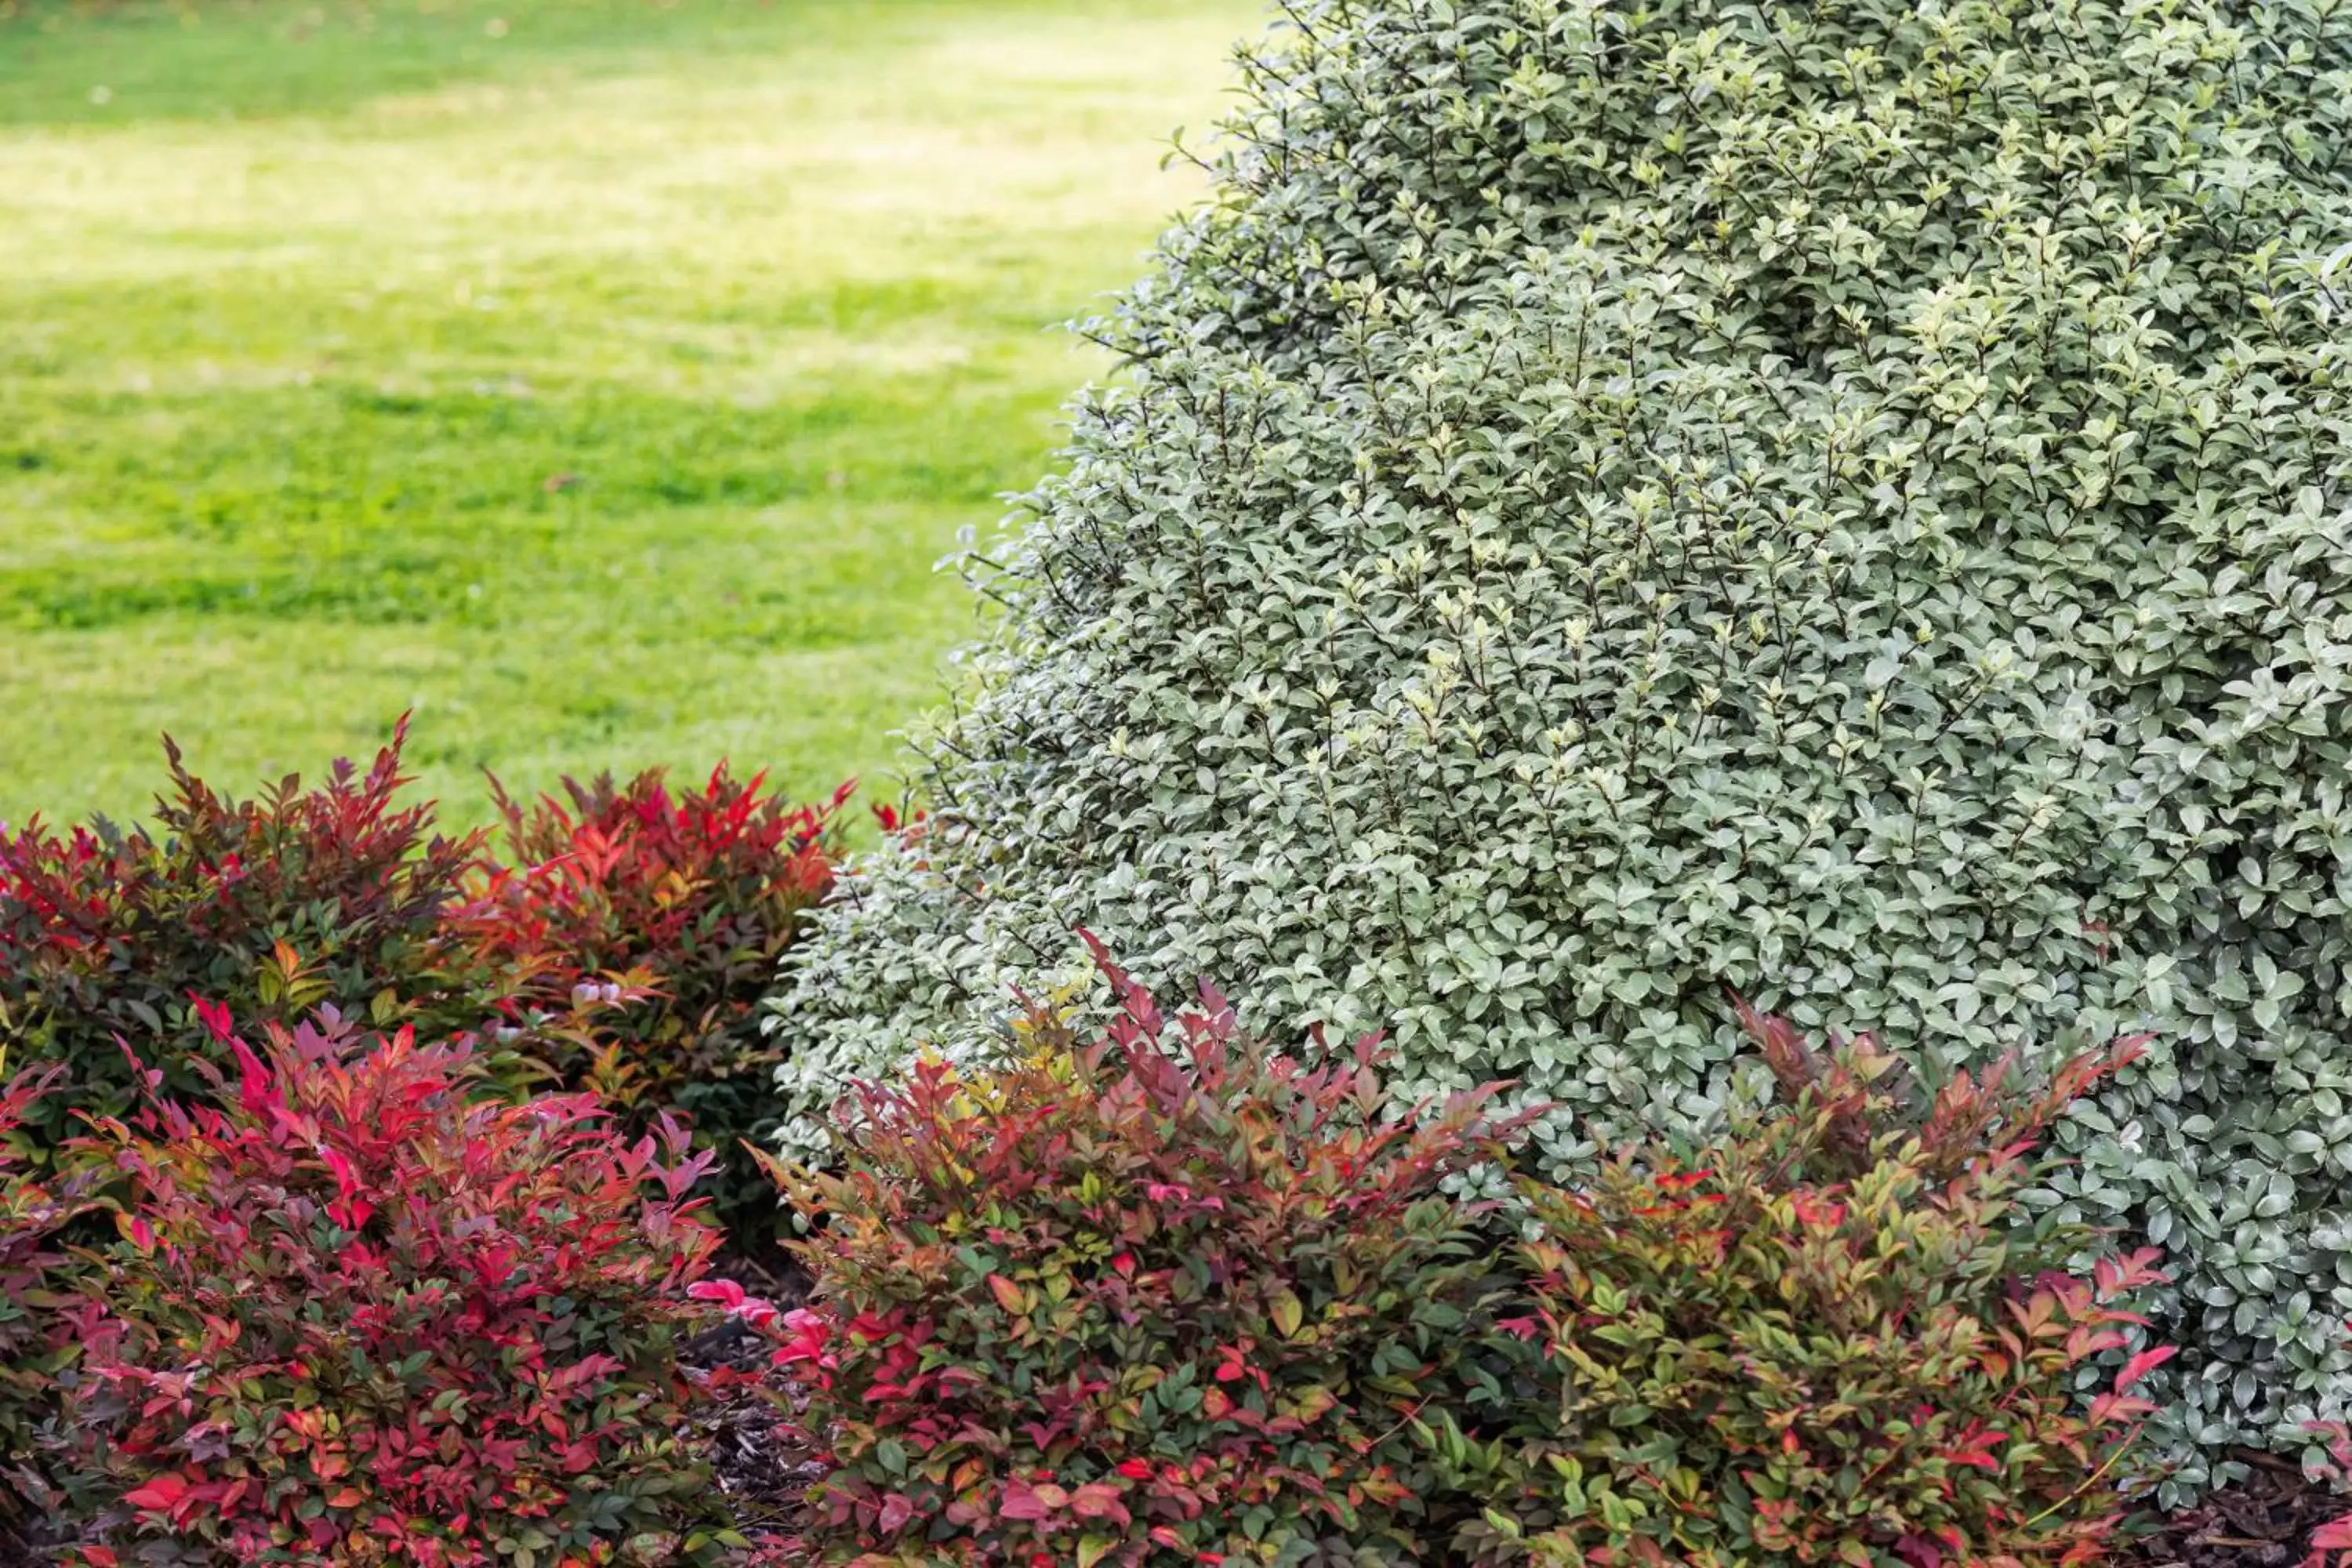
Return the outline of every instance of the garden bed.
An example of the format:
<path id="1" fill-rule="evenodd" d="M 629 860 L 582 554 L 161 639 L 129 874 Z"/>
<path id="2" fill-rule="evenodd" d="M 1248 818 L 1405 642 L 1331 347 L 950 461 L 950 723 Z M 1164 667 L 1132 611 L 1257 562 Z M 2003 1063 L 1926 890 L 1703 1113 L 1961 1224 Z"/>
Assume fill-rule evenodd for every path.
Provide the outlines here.
<path id="1" fill-rule="evenodd" d="M 2299 1467 L 2279 1456 L 2242 1449 L 2233 1455 L 2253 1471 L 2251 1479 L 2220 1490 L 2192 1507 L 2162 1518 L 2152 1531 L 2137 1540 L 2119 1558 L 2117 1568 L 2286 1568 L 2312 1558 L 2311 1538 L 2317 1529 L 2345 1515 L 2347 1500 L 2335 1487 L 2305 1478 Z"/>

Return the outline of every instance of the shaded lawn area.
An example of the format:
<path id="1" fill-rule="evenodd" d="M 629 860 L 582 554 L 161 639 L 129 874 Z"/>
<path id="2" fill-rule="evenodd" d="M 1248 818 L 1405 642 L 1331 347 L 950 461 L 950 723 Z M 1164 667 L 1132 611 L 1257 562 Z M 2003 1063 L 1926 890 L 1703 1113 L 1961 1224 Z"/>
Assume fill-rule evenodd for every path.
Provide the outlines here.
<path id="1" fill-rule="evenodd" d="M 482 766 L 532 789 L 565 772 L 734 759 L 811 795 L 854 773 L 887 795 L 893 730 L 938 693 L 946 649 L 973 628 L 967 595 L 931 566 L 1047 460 L 1058 401 L 1104 363 L 1051 328 L 1129 279 L 1160 222 L 1201 187 L 1160 162 L 1168 131 L 1216 114 L 1231 40 L 1257 26 L 1251 0 L 397 0 L 376 5 L 137 4 L 89 14 L 0 2 L 0 819 L 139 812 L 161 776 L 155 734 L 169 728 L 204 774 L 236 785 L 374 746 L 404 707 L 417 710 L 413 760 L 457 818 L 483 813 Z"/>

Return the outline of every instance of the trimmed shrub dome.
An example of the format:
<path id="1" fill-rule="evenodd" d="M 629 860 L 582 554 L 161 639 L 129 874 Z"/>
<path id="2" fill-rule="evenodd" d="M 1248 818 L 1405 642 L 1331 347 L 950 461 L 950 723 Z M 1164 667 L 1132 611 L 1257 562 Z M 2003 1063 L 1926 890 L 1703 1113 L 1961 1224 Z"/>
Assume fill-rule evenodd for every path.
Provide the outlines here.
<path id="1" fill-rule="evenodd" d="M 1083 973 L 1082 924 L 1159 984 L 1205 973 L 1237 987 L 1264 1027 L 1391 1026 L 1408 1096 L 1509 1076 L 1557 1110 L 1539 1145 L 1560 1166 L 1643 1128 L 1697 1129 L 1723 1104 L 1739 1041 L 1725 984 L 1811 1027 L 1874 1028 L 1932 1067 L 2156 1032 L 2144 1065 L 2079 1110 L 2064 1139 L 2080 1162 L 2042 1201 L 2165 1247 L 2176 1281 L 2158 1331 L 2189 1348 L 2159 1378 L 2193 1488 L 2232 1443 L 2300 1444 L 2306 1420 L 2352 1415 L 2352 825 L 2345 803 L 2352 658 L 2352 4 L 1606 4 L 1534 0 L 1330 0 L 1254 62 L 1213 205 L 1169 237 L 1160 268 L 1098 331 L 1132 355 L 1132 376 L 1078 403 L 1069 460 L 979 573 L 1005 612 L 957 706 L 919 737 L 930 819 L 849 870 L 777 999 L 798 1146 L 848 1078 L 890 1071 L 919 1047 L 986 1049 L 1013 985 L 1048 989 Z"/>

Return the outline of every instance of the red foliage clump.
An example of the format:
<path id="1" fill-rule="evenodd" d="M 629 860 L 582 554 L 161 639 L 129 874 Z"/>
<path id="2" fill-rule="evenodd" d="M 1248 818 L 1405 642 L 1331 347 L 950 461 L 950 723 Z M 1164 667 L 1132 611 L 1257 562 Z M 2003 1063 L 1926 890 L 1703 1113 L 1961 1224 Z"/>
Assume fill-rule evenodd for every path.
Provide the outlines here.
<path id="1" fill-rule="evenodd" d="M 2099 1240 L 2078 1228 L 2015 1223 L 2035 1143 L 2073 1097 L 2133 1059 L 2136 1042 L 2067 1064 L 2039 1092 L 2014 1091 L 2009 1063 L 1912 1102 L 1895 1060 L 1864 1037 L 1818 1056 L 1781 1022 L 1745 1014 L 1790 1103 L 1750 1115 L 1698 1152 L 1650 1143 L 1570 1187 L 1525 1179 L 1510 1209 L 1447 1195 L 1508 1163 L 1482 1091 L 1431 1117 L 1386 1121 L 1371 1041 L 1298 1063 L 1250 1042 L 1215 993 L 1171 1026 L 1140 989 L 1105 963 L 1124 1010 L 1102 1037 L 1083 1041 L 1050 1010 L 1032 1011 L 1019 1061 L 986 1071 L 921 1062 L 904 1083 L 856 1090 L 832 1173 L 779 1173 L 821 1227 L 801 1253 L 817 1284 L 812 1306 L 787 1315 L 723 1283 L 697 1288 L 768 1334 L 807 1398 L 800 1426 L 828 1458 L 807 1540 L 818 1560 L 865 1564 L 1409 1561 L 1612 1568 L 2087 1563 L 2113 1537 L 2147 1405 L 2133 1385 L 2172 1352 L 2148 1344 L 2132 1298 L 2158 1279 L 2150 1253 L 2109 1258 L 2078 1279 L 2063 1267 Z"/>
<path id="2" fill-rule="evenodd" d="M 15 1135 L 45 1091 L 63 1074 L 54 1066 L 0 1082 L 0 1545 L 11 1528 L 26 1525 L 28 1500 L 45 1489 L 31 1468 L 33 1439 L 51 1408 L 56 1373 L 72 1360 L 76 1347 L 53 1310 L 53 1294 L 63 1283 L 59 1271 L 68 1261 L 57 1248 L 58 1234 L 89 1205 L 89 1173 L 77 1170 L 44 1177 L 19 1152 Z"/>
<path id="3" fill-rule="evenodd" d="M 735 781 L 722 762 L 699 789 L 671 790 L 661 769 L 647 770 L 622 787 L 605 774 L 586 784 L 566 778 L 563 801 L 546 795 L 526 807 L 494 784 L 512 865 L 496 872 L 471 911 L 468 930 L 478 946 L 520 966 L 556 1000 L 575 983 L 646 967 L 662 983 L 662 1009 L 698 1034 L 731 1025 L 772 976 L 774 957 L 791 939 L 797 915 L 823 899 L 832 881 L 834 818 L 853 787 L 845 784 L 824 805 L 797 807 L 762 791 L 765 774 Z"/>
<path id="4" fill-rule="evenodd" d="M 803 1421 L 830 1453 L 811 1541 L 824 1560 L 899 1563 L 1110 1563 L 1301 1561 L 1343 1541 L 1412 1552 L 1419 1539 L 1425 1491 L 1407 1423 L 1463 1326 L 1464 1283 L 1481 1267 L 1470 1231 L 1482 1210 L 1446 1196 L 1441 1184 L 1497 1148 L 1481 1092 L 1414 1121 L 1383 1121 L 1374 1040 L 1294 1060 L 1251 1041 L 1213 991 L 1171 1026 L 1142 990 L 1105 963 L 1125 1008 L 1102 1037 L 1084 1042 L 1044 1009 L 1024 1024 L 1028 1059 L 1001 1073 L 968 1073 L 926 1062 L 904 1084 L 863 1088 L 836 1173 L 785 1178 L 824 1224 L 803 1255 L 818 1281 L 815 1305 L 783 1318 L 736 1300 L 783 1342 L 779 1361 L 812 1385 Z"/>
<path id="5" fill-rule="evenodd" d="M 0 1022 L 31 1065 L 58 1063 L 64 1075 L 32 1114 L 32 1131 L 50 1147 L 68 1134 L 76 1110 L 120 1116 L 136 1103 L 137 1089 L 117 1038 L 134 1042 L 175 1094 L 201 1092 L 200 1060 L 225 1065 L 217 1034 L 196 1015 L 196 997 L 226 1006 L 248 1024 L 290 1023 L 325 1004 L 387 1027 L 412 1022 L 433 1033 L 473 1026 L 488 1016 L 479 975 L 448 965 L 441 922 L 461 901 L 484 837 L 436 835 L 430 805 L 399 805 L 404 719 L 365 774 L 338 762 L 324 784 L 307 790 L 291 775 L 253 801 L 232 801 L 194 778 L 167 738 L 172 791 L 158 802 L 156 828 L 121 833 L 103 822 L 59 837 L 37 819 L 16 833 L 0 832 Z"/>
<path id="6" fill-rule="evenodd" d="M 33 1064 L 57 1063 L 64 1074 L 34 1110 L 30 1139 L 46 1159 L 82 1113 L 124 1116 L 141 1097 L 120 1042 L 127 1042 L 184 1100 L 208 1092 L 204 1065 L 230 1067 L 206 1005 L 255 1026 L 294 1024 L 324 1006 L 384 1029 L 413 1024 L 426 1039 L 476 1039 L 506 1093 L 547 1081 L 599 1094 L 639 1131 L 663 1111 L 683 1116 L 727 1170 L 713 1194 L 722 1216 L 747 1240 L 772 1226 L 773 1194 L 738 1144 L 769 1131 L 778 1047 L 761 1034 L 758 1006 L 782 953 L 831 886 L 843 788 L 819 805 L 795 807 L 719 766 L 699 789 L 672 790 L 656 770 L 618 786 L 606 775 L 524 805 L 497 790 L 511 865 L 493 860 L 488 833 L 437 835 L 431 804 L 402 804 L 404 719 L 366 773 L 340 762 L 316 788 L 289 776 L 252 802 L 229 799 L 191 774 L 167 737 L 171 785 L 153 828 L 121 833 L 101 821 L 60 836 L 38 822 L 0 837 L 0 1026 Z"/>
<path id="7" fill-rule="evenodd" d="M 512 1103 L 472 1099 L 466 1050 L 304 1024 L 255 1052 L 225 1027 L 221 1047 L 237 1066 L 209 1105 L 161 1102 L 128 1123 L 107 1118 L 92 1143 L 121 1185 L 120 1241 L 106 1251 L 103 1284 L 70 1314 L 87 1352 L 70 1384 L 59 1479 L 90 1528 L 79 1561 L 99 1567 L 167 1552 L 171 1560 L 467 1565 L 672 1561 L 705 1521 L 704 1469 L 677 1435 L 693 1391 L 676 1357 L 689 1311 L 681 1296 L 718 1244 L 687 1192 L 709 1163 L 669 1122 L 631 1145 L 608 1130 L 585 1095 Z M 703 1531 L 696 1552 L 719 1550 Z"/>
<path id="8" fill-rule="evenodd" d="M 1790 1103 L 1691 1154 L 1657 1143 L 1624 1152 L 1576 1189 L 1523 1185 L 1534 1235 L 1517 1248 L 1528 1307 L 1486 1343 L 1491 1384 L 1527 1391 L 1507 1405 L 1465 1400 L 1433 1418 L 1450 1484 L 1484 1505 L 1455 1542 L 1471 1564 L 1544 1562 L 1622 1568 L 1693 1563 L 2081 1564 L 2103 1555 L 2123 1518 L 2121 1489 L 2149 1404 L 2129 1390 L 2173 1350 L 2148 1346 L 2131 1298 L 2160 1280 L 2152 1250 L 2101 1259 L 2087 1279 L 2062 1272 L 2070 1257 L 2097 1249 L 2099 1238 L 2075 1227 L 2021 1225 L 2016 1195 L 2033 1177 L 2032 1147 L 2072 1098 L 2137 1056 L 2137 1041 L 2069 1063 L 2032 1097 L 2004 1089 L 2010 1066 L 1955 1078 L 1923 1108 L 1907 1103 L 1897 1062 L 1866 1036 L 1817 1058 L 1788 1024 L 1740 1009 Z M 1475 1409 L 1482 1419 L 1465 1435 L 1456 1414 Z"/>
<path id="9" fill-rule="evenodd" d="M 764 774 L 735 781 L 722 763 L 698 790 L 672 790 L 655 769 L 618 787 L 608 774 L 525 806 L 498 791 L 511 866 L 493 868 L 450 931 L 470 963 L 502 973 L 509 1014 L 519 1019 L 564 1016 L 583 1001 L 603 1003 L 583 1028 L 534 1031 L 562 1085 L 592 1090 L 633 1118 L 665 1110 L 689 1117 L 700 1142 L 729 1163 L 719 1202 L 731 1222 L 753 1205 L 772 1215 L 773 1195 L 738 1142 L 761 1139 L 774 1118 L 773 1072 L 782 1048 L 761 1032 L 758 1006 L 804 916 L 831 889 L 837 837 L 835 821 L 851 785 L 815 806 L 794 806 L 762 792 Z"/>

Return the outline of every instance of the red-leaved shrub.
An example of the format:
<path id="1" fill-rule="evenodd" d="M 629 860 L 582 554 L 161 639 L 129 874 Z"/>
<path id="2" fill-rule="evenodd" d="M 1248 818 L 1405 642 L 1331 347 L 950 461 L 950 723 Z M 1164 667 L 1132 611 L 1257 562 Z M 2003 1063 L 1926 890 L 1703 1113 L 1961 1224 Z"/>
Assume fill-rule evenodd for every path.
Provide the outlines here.
<path id="1" fill-rule="evenodd" d="M 2107 1258 L 2079 1279 L 2062 1268 L 2101 1238 L 2017 1211 L 2035 1142 L 2072 1100 L 2137 1055 L 2137 1042 L 2065 1064 L 2037 1093 L 2012 1090 L 2007 1063 L 1915 1102 L 1897 1063 L 1866 1037 L 1817 1056 L 1787 1024 L 1742 1011 L 1785 1098 L 1695 1155 L 1660 1144 L 1627 1152 L 1572 1189 L 1525 1179 L 1511 1207 L 1448 1200 L 1440 1184 L 1509 1156 L 1475 1094 L 1434 1118 L 1384 1124 L 1371 1044 L 1297 1063 L 1246 1040 L 1215 994 L 1171 1028 L 1141 990 L 1105 963 L 1125 1010 L 1104 1038 L 1083 1044 L 1047 1009 L 1030 1015 L 1024 1059 L 995 1071 L 920 1063 L 905 1084 L 861 1089 L 843 1109 L 838 1171 L 783 1178 L 822 1227 L 801 1252 L 817 1283 L 812 1306 L 785 1315 L 723 1283 L 697 1288 L 779 1341 L 778 1363 L 807 1385 L 803 1426 L 828 1458 L 808 1540 L 821 1560 L 866 1564 L 1547 1563 L 1594 1568 L 1924 1568 L 2091 1562 L 2116 1528 L 2146 1404 L 2131 1387 L 2171 1352 L 2148 1346 L 2130 1299 L 2158 1279 L 2149 1253 Z"/>
<path id="2" fill-rule="evenodd" d="M 719 767 L 699 789 L 671 790 L 656 770 L 617 786 L 608 775 L 524 805 L 497 790 L 511 866 L 493 861 L 488 834 L 436 835 L 432 805 L 401 803 L 405 719 L 364 775 L 343 762 L 315 789 L 290 776 L 252 802 L 227 798 L 192 775 L 167 738 L 171 792 L 158 803 L 157 827 L 122 833 L 101 822 L 59 835 L 36 821 L 0 838 L 0 1038 L 17 1043 L 21 1058 L 66 1069 L 33 1114 L 32 1142 L 44 1155 L 69 1134 L 76 1111 L 121 1117 L 138 1099 L 123 1041 L 183 1100 L 208 1092 L 201 1064 L 229 1065 L 197 998 L 252 1026 L 294 1024 L 323 1005 L 385 1029 L 413 1024 L 425 1038 L 474 1037 L 507 1094 L 544 1082 L 597 1093 L 639 1131 L 663 1112 L 680 1114 L 722 1162 L 713 1211 L 748 1241 L 772 1232 L 774 1194 L 739 1142 L 761 1138 L 772 1124 L 776 1047 L 761 1033 L 757 1007 L 781 954 L 831 883 L 837 813 L 849 787 L 817 806 L 793 807 Z"/>
<path id="3" fill-rule="evenodd" d="M 829 1453 L 811 1540 L 824 1561 L 917 1564 L 1108 1564 L 1339 1561 L 1341 1547 L 1411 1553 L 1422 1541 L 1425 1487 L 1406 1425 L 1464 1323 L 1459 1301 L 1480 1266 L 1470 1230 L 1478 1210 L 1446 1197 L 1439 1184 L 1495 1150 L 1482 1092 L 1413 1122 L 1383 1123 L 1373 1043 L 1285 1058 L 1247 1038 L 1213 991 L 1171 1026 L 1143 991 L 1105 963 L 1125 1006 L 1104 1037 L 1083 1044 L 1048 1010 L 1027 1020 L 1027 1060 L 992 1074 L 922 1063 L 904 1083 L 859 1090 L 835 1173 L 787 1178 L 824 1225 L 803 1253 L 818 1283 L 814 1306 L 773 1321 L 783 1363 L 813 1385 L 803 1422 Z"/>
<path id="4" fill-rule="evenodd" d="M 86 1353 L 69 1381 L 61 1480 L 89 1528 L 78 1562 L 374 1563 L 527 1568 L 711 1556 L 727 1542 L 707 1526 L 707 1475 L 678 1431 L 693 1391 L 676 1361 L 687 1285 L 700 1273 L 718 1239 L 687 1193 L 709 1159 L 689 1155 L 674 1123 L 625 1144 L 585 1095 L 511 1103 L 471 1099 L 464 1049 L 417 1044 L 409 1030 L 368 1038 L 331 1019 L 274 1031 L 259 1054 L 223 1029 L 235 1073 L 206 1105 L 157 1104 L 95 1138 L 121 1187 L 121 1240 L 106 1251 L 104 1278 L 74 1314 Z"/>
<path id="5" fill-rule="evenodd" d="M 441 921 L 460 901 L 482 839 L 436 835 L 431 806 L 397 805 L 404 720 L 364 775 L 339 762 L 323 785 L 307 790 L 291 775 L 251 802 L 226 798 L 192 775 L 166 739 L 172 791 L 158 802 L 156 828 L 118 832 L 103 822 L 58 836 L 36 820 L 14 834 L 0 831 L 0 1037 L 16 1044 L 23 1064 L 59 1063 L 66 1074 L 30 1114 L 30 1131 L 52 1148 L 71 1130 L 74 1111 L 122 1115 L 136 1100 L 134 1079 L 117 1038 L 131 1043 L 177 1095 L 202 1093 L 198 1061 L 227 1062 L 195 999 L 225 1006 L 247 1024 L 291 1023 L 323 1003 L 386 1027 L 414 1022 L 432 1034 L 485 1019 L 485 977 L 450 967 Z"/>
<path id="6" fill-rule="evenodd" d="M 587 784 L 563 780 L 564 800 L 544 795 L 528 807 L 498 791 L 512 866 L 495 869 L 450 929 L 474 963 L 503 973 L 514 1016 L 558 1015 L 594 993 L 611 997 L 584 1030 L 539 1031 L 561 1084 L 592 1090 L 635 1120 L 666 1110 L 689 1117 L 699 1142 L 719 1152 L 727 1169 L 715 1197 L 730 1225 L 773 1215 L 775 1195 L 740 1142 L 761 1140 L 774 1120 L 773 1072 L 781 1048 L 761 1031 L 758 1005 L 803 916 L 830 889 L 837 837 L 835 820 L 850 785 L 819 806 L 795 806 L 762 793 L 763 774 L 738 782 L 722 763 L 698 790 L 672 790 L 656 769 L 619 786 L 606 774 Z"/>
<path id="7" fill-rule="evenodd" d="M 1897 1063 L 1866 1037 L 1817 1058 L 1785 1022 L 1746 1014 L 1748 1024 L 1794 1103 L 1687 1157 L 1661 1145 L 1628 1152 L 1576 1191 L 1526 1184 L 1526 1206 L 1539 1233 L 1518 1248 L 1528 1303 L 1523 1316 L 1503 1320 L 1485 1348 L 1511 1399 L 1465 1399 L 1427 1423 L 1449 1483 L 1481 1506 L 1455 1542 L 1466 1563 L 1801 1565 L 2074 1563 L 2095 1560 L 2122 1518 L 2118 1483 L 2148 1405 L 2129 1387 L 2172 1351 L 2147 1347 L 2128 1299 L 2159 1280 L 2151 1251 L 2103 1259 L 2086 1279 L 2059 1270 L 2097 1238 L 2066 1226 L 2020 1227 L 2014 1197 L 2033 1174 L 2030 1148 L 2069 1100 L 2137 1055 L 2137 1043 L 2068 1064 L 2038 1096 L 2005 1092 L 2006 1066 L 1954 1079 L 1923 1107 L 1905 1103 Z M 2120 1363 L 2102 1391 L 2085 1394 L 2084 1376 L 2101 1360 Z"/>
<path id="8" fill-rule="evenodd" d="M 63 1075 L 55 1066 L 0 1081 L 0 1549 L 13 1531 L 27 1524 L 30 1501 L 47 1491 L 33 1468 L 33 1441 L 51 1407 L 55 1374 L 72 1359 L 75 1349 L 53 1309 L 53 1293 L 63 1284 L 57 1273 L 67 1260 L 56 1248 L 58 1234 L 87 1205 L 88 1173 L 73 1172 L 44 1177 L 19 1149 L 16 1132 L 44 1091 Z M 0 1071 L 5 1068 L 5 1052 L 0 1050 Z"/>

